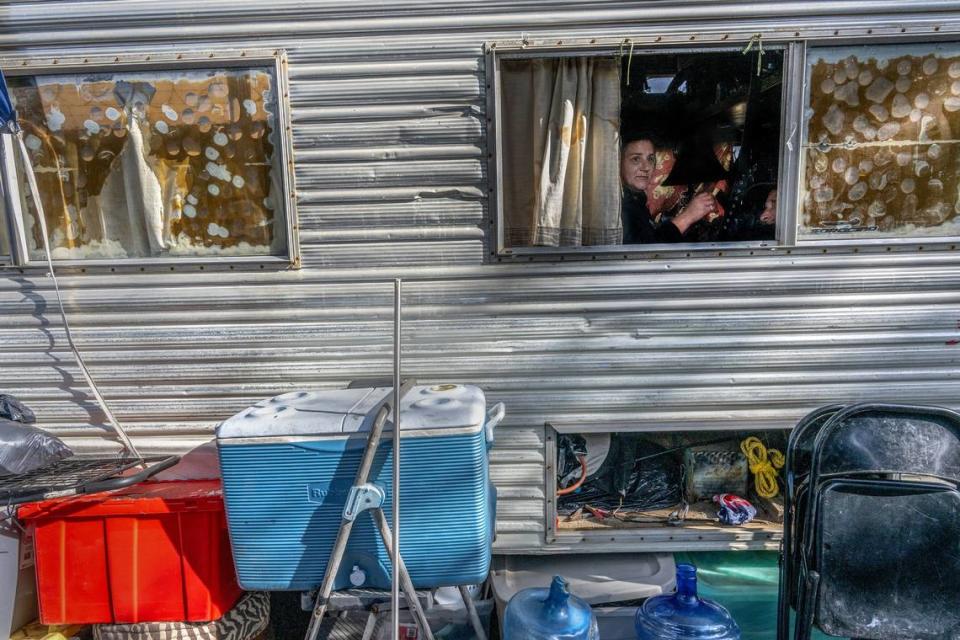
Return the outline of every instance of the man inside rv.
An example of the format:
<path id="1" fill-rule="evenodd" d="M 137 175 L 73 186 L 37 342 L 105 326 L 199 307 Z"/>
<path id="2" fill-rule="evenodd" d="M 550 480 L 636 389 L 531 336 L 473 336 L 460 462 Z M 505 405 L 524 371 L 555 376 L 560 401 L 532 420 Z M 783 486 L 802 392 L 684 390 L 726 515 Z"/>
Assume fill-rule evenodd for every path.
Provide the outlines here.
<path id="1" fill-rule="evenodd" d="M 650 186 L 657 160 L 655 138 L 651 134 L 644 132 L 625 138 L 621 152 L 622 208 L 623 244 L 677 243 L 689 241 L 684 235 L 694 224 L 704 218 L 718 212 L 719 206 L 715 197 L 709 193 L 701 193 L 694 198 L 674 216 L 668 219 L 664 216 L 659 218 L 649 209 L 647 191 Z"/>

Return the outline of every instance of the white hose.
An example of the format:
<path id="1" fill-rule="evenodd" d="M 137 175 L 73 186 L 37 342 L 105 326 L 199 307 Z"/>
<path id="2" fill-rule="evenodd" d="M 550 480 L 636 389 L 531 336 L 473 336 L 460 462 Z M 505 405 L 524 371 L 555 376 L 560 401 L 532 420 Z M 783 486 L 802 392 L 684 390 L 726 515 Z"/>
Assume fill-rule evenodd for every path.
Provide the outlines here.
<path id="1" fill-rule="evenodd" d="M 69 346 L 88 386 L 92 392 L 98 404 L 106 416 L 108 422 L 120 439 L 125 449 L 139 460 L 143 459 L 108 406 L 88 370 L 78 349 L 73 340 L 52 260 L 51 251 L 49 245 L 47 227 L 33 169 L 21 130 L 17 129 L 16 135 L 28 183 L 36 210 L 41 230 L 43 244 L 50 275 L 53 284 L 66 338 Z"/>

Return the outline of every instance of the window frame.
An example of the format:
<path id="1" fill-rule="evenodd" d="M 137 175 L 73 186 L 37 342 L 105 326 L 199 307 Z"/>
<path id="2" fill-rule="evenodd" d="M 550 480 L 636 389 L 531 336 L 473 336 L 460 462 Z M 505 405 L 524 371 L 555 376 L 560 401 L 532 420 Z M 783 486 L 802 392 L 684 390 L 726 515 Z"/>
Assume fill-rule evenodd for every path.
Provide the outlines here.
<path id="1" fill-rule="evenodd" d="M 282 193 L 278 200 L 285 216 L 286 250 L 280 255 L 176 256 L 53 260 L 55 265 L 65 267 L 139 267 L 152 266 L 173 268 L 194 265 L 261 265 L 270 264 L 298 269 L 301 265 L 301 258 L 293 161 L 293 144 L 291 128 L 287 55 L 283 49 L 231 49 L 184 52 L 105 56 L 42 57 L 0 56 L 0 65 L 7 77 L 75 74 L 95 72 L 106 73 L 129 71 L 172 71 L 214 68 L 268 68 L 273 75 L 275 83 L 278 146 L 274 151 L 278 157 Z M 11 232 L 11 262 L 16 268 L 46 267 L 46 259 L 31 259 L 28 252 L 19 181 L 15 177 L 15 163 L 20 160 L 11 135 L 0 135 L 0 175 L 3 181 L 3 195 L 8 228 Z"/>
<path id="2" fill-rule="evenodd" d="M 960 242 L 960 236 L 935 236 L 892 238 L 799 238 L 799 221 L 807 130 L 804 115 L 809 96 L 807 56 L 818 48 L 851 45 L 903 45 L 960 41 L 960 20 L 938 25 L 909 16 L 895 26 L 879 25 L 873 20 L 856 20 L 854 25 L 838 24 L 836 29 L 797 29 L 787 26 L 773 26 L 760 34 L 746 30 L 739 33 L 695 32 L 688 26 L 665 31 L 643 33 L 631 38 L 596 38 L 492 41 L 485 43 L 489 200 L 491 237 L 487 256 L 491 262 L 620 259 L 671 259 L 675 258 L 791 254 L 848 254 L 887 251 L 910 252 L 934 249 L 954 250 Z M 764 49 L 781 48 L 784 52 L 783 91 L 781 105 L 781 137 L 778 170 L 778 200 L 775 239 L 771 241 L 592 246 L 582 247 L 506 247 L 504 240 L 502 177 L 503 150 L 499 125 L 503 116 L 499 61 L 505 59 L 627 54 L 632 44 L 634 55 L 743 49 L 758 35 L 762 36 Z"/>

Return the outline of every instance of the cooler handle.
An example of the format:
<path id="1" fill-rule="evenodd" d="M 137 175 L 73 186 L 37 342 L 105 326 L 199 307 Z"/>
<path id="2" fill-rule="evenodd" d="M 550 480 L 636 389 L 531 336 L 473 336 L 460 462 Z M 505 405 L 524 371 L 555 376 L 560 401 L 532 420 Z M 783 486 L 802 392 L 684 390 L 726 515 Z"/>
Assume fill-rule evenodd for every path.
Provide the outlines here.
<path id="1" fill-rule="evenodd" d="M 485 435 L 487 444 L 492 445 L 494 441 L 494 429 L 503 419 L 505 417 L 506 411 L 504 403 L 499 402 L 488 410 L 485 425 Z"/>

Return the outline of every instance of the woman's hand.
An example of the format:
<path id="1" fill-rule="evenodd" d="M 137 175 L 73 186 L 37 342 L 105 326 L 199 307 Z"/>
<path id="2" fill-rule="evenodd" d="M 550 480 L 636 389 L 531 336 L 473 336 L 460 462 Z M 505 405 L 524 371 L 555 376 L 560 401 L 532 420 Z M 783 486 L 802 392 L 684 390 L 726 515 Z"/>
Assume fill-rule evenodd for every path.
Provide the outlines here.
<path id="1" fill-rule="evenodd" d="M 709 193 L 701 193 L 694 197 L 671 222 L 678 228 L 681 233 L 685 233 L 693 224 L 710 215 L 719 213 L 719 206 L 714 196 Z"/>

